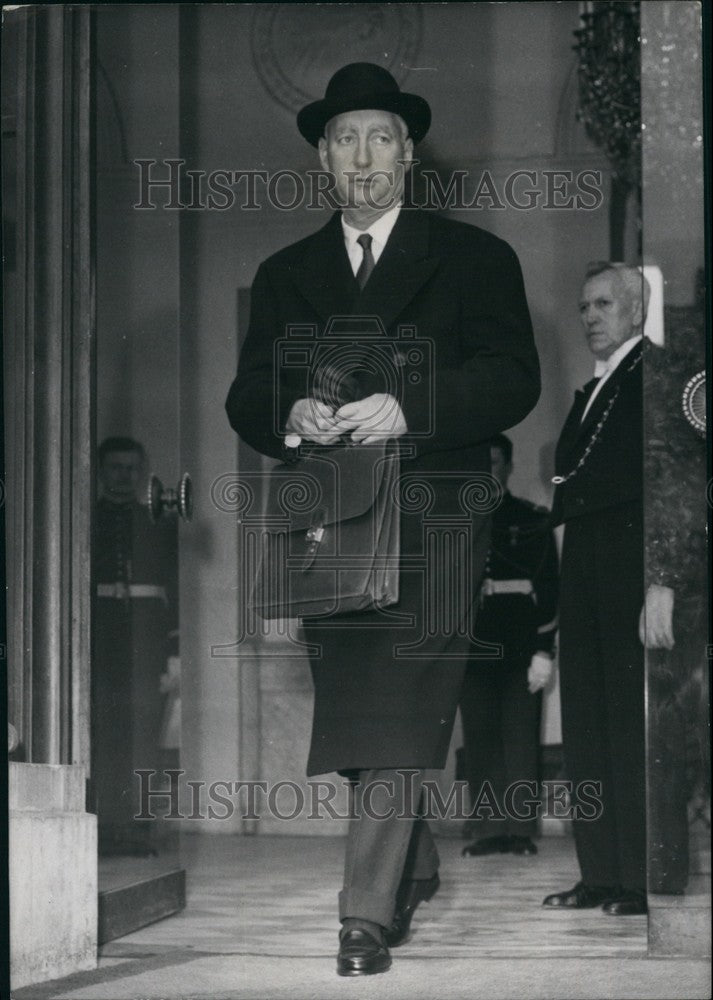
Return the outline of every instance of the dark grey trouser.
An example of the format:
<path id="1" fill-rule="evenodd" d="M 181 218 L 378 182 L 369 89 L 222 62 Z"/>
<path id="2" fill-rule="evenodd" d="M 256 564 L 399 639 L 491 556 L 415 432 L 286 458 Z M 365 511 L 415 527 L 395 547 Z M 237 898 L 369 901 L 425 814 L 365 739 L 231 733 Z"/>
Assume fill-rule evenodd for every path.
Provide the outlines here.
<path id="1" fill-rule="evenodd" d="M 373 769 L 360 771 L 352 786 L 353 806 L 346 846 L 344 885 L 339 895 L 339 919 L 358 918 L 389 927 L 393 920 L 398 889 L 402 880 L 430 878 L 438 869 L 439 857 L 428 823 L 423 817 L 413 818 L 418 811 L 423 780 L 434 777 L 435 772 L 426 770 Z M 404 788 L 413 789 L 412 800 L 408 790 L 404 800 Z"/>

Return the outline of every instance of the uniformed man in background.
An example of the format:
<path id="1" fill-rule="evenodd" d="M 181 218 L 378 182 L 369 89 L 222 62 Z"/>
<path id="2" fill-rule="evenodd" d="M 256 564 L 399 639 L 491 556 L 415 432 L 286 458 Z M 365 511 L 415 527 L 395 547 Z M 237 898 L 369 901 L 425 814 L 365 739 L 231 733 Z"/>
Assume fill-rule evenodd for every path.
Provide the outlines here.
<path id="1" fill-rule="evenodd" d="M 532 838 L 537 834 L 536 793 L 538 779 L 539 737 L 542 691 L 552 678 L 558 592 L 558 558 L 547 509 L 513 496 L 506 487 L 512 471 L 512 442 L 502 433 L 491 440 L 492 473 L 504 490 L 502 501 L 494 513 L 492 538 L 475 629 L 479 641 L 500 646 L 502 654 L 485 657 L 477 647 L 467 669 L 460 702 L 464 741 L 464 761 L 474 817 L 469 829 L 478 829 L 480 836 L 463 850 L 464 856 L 497 853 L 534 854 L 538 851 Z"/>
<path id="2" fill-rule="evenodd" d="M 160 745 L 161 726 L 165 708 L 167 658 L 178 655 L 177 566 L 177 527 L 174 519 L 152 523 L 147 509 L 136 497 L 145 471 L 145 453 L 141 444 L 128 436 L 105 439 L 97 452 L 101 494 L 97 506 L 94 535 L 95 635 L 92 669 L 92 782 L 98 819 L 99 855 L 143 855 L 156 853 L 155 823 L 135 819 L 140 810 L 138 769 L 160 770 L 167 758 Z"/>

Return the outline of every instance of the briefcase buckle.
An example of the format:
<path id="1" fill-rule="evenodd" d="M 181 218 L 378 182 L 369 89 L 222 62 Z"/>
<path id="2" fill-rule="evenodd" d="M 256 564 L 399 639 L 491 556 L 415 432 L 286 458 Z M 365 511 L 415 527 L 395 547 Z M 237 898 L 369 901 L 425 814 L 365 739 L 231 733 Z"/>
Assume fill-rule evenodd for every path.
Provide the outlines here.
<path id="1" fill-rule="evenodd" d="M 306 552 L 302 569 L 305 573 L 312 567 L 325 532 L 324 521 L 326 518 L 326 512 L 320 510 L 316 515 L 314 523 L 306 530 L 306 540 L 309 544 Z"/>

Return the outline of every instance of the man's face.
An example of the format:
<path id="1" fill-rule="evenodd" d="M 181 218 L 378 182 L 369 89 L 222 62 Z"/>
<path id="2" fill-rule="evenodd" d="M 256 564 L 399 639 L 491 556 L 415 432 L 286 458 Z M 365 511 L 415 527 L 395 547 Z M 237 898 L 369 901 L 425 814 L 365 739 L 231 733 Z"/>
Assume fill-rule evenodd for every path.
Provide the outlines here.
<path id="1" fill-rule="evenodd" d="M 503 453 L 500 447 L 491 447 L 490 451 L 491 459 L 491 473 L 504 490 L 506 489 L 509 478 L 512 471 L 512 464 L 507 462 Z"/>
<path id="2" fill-rule="evenodd" d="M 620 278 L 614 272 L 604 272 L 591 278 L 584 284 L 579 304 L 580 314 L 590 350 L 597 359 L 606 360 L 622 344 L 637 333 L 641 324 L 641 304 L 632 300 Z"/>
<path id="3" fill-rule="evenodd" d="M 104 496 L 111 501 L 118 503 L 125 503 L 134 500 L 141 477 L 143 464 L 142 457 L 137 451 L 114 451 L 106 454 L 99 471 Z"/>
<path id="4" fill-rule="evenodd" d="M 330 171 L 336 178 L 336 193 L 341 204 L 348 206 L 344 213 L 348 221 L 365 224 L 364 228 L 400 201 L 403 193 L 405 175 L 410 167 L 413 153 L 413 141 L 405 137 L 405 124 L 395 115 L 381 110 L 358 110 L 337 115 L 326 126 L 326 137 L 319 140 L 319 154 L 323 169 Z"/>

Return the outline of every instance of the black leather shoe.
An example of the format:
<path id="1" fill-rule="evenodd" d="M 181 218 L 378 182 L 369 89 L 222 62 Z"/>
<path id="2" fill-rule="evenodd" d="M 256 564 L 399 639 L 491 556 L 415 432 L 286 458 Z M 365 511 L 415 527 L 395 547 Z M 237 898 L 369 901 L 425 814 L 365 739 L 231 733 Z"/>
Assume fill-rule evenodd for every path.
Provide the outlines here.
<path id="1" fill-rule="evenodd" d="M 519 855 L 536 855 L 538 850 L 534 842 L 529 837 L 519 836 L 510 836 L 510 852 Z"/>
<path id="2" fill-rule="evenodd" d="M 337 961 L 337 973 L 341 976 L 356 976 L 378 974 L 386 971 L 390 968 L 392 960 L 387 947 L 367 932 L 358 928 L 344 931 L 340 937 L 340 945 Z"/>
<path id="3" fill-rule="evenodd" d="M 589 886 L 582 882 L 578 882 L 570 891 L 548 895 L 543 902 L 544 907 L 577 909 L 597 907 L 621 896 L 621 890 L 614 887 L 599 887 Z"/>
<path id="4" fill-rule="evenodd" d="M 440 886 L 440 880 L 437 872 L 428 879 L 411 880 L 398 892 L 395 915 L 391 927 L 385 931 L 384 936 L 387 945 L 392 948 L 403 944 L 410 936 L 410 926 L 413 915 L 419 903 L 429 901 L 435 894 Z"/>
<path id="5" fill-rule="evenodd" d="M 482 856 L 490 854 L 503 853 L 510 853 L 511 849 L 511 838 L 506 836 L 494 836 L 478 840 L 462 849 L 462 856 Z"/>
<path id="6" fill-rule="evenodd" d="M 626 891 L 616 898 L 608 900 L 602 907 L 603 911 L 610 915 L 642 915 L 648 912 L 646 897 L 645 893 L 637 891 Z"/>

